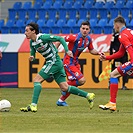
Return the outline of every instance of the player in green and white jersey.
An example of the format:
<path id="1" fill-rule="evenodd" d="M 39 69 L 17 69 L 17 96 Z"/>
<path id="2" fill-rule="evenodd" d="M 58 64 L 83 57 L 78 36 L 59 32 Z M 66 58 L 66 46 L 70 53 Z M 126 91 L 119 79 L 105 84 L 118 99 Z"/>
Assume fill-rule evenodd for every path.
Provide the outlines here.
<path id="1" fill-rule="evenodd" d="M 38 73 L 34 79 L 34 88 L 33 93 L 32 100 L 31 104 L 26 107 L 24 107 L 20 108 L 21 111 L 26 112 L 30 111 L 33 112 L 37 112 L 37 105 L 39 96 L 42 89 L 41 83 L 48 78 L 52 76 L 55 80 L 63 92 L 67 92 L 83 97 L 87 98 L 88 101 L 90 105 L 90 110 L 93 106 L 93 101 L 95 97 L 95 94 L 93 93 L 89 93 L 79 89 L 77 87 L 73 86 L 69 86 L 66 81 L 66 76 L 63 65 L 62 61 L 59 56 L 57 48 L 54 46 L 53 42 L 60 42 L 63 46 L 65 50 L 66 54 L 67 54 L 72 57 L 73 57 L 72 51 L 68 50 L 68 48 L 64 38 L 60 37 L 61 36 L 56 36 L 48 34 L 39 34 L 39 28 L 37 24 L 32 22 L 33 23 L 28 24 L 25 29 L 25 34 L 27 38 L 27 39 L 31 39 L 30 42 L 30 56 L 29 60 L 32 61 L 35 59 L 35 53 L 38 52 L 45 58 L 46 62 L 46 63 Z"/>

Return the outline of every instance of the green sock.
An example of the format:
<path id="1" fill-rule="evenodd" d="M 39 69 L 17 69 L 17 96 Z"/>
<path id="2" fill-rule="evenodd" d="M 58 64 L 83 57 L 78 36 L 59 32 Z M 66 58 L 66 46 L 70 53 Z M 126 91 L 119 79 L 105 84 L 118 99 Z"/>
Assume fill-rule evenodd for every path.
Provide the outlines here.
<path id="1" fill-rule="evenodd" d="M 38 102 L 38 100 L 40 93 L 42 89 L 41 83 L 37 82 L 34 82 L 34 87 L 32 99 L 32 103 L 33 103 L 37 104 Z"/>
<path id="2" fill-rule="evenodd" d="M 68 92 L 72 94 L 77 95 L 83 97 L 85 97 L 86 99 L 88 92 L 82 90 L 77 88 L 78 87 L 73 86 L 69 86 L 68 88 Z"/>

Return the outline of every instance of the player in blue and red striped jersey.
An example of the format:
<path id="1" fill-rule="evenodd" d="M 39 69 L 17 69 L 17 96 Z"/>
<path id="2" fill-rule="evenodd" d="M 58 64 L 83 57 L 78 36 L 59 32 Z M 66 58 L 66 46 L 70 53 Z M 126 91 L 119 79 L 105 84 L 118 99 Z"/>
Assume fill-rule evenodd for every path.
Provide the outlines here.
<path id="1" fill-rule="evenodd" d="M 114 19 L 114 27 L 115 31 L 120 33 L 119 38 L 119 42 L 120 40 L 121 45 L 118 52 L 115 53 L 109 56 L 101 55 L 100 56 L 100 60 L 102 61 L 106 60 L 110 60 L 120 58 L 123 56 L 124 56 L 125 52 L 127 51 L 130 57 L 130 61 L 125 63 L 118 67 L 114 70 L 111 72 L 110 77 L 110 102 L 105 105 L 99 105 L 99 109 L 100 108 L 104 110 L 110 109 L 108 110 L 115 111 L 116 109 L 116 101 L 118 89 L 118 77 L 127 75 L 132 76 L 133 76 L 133 30 L 126 28 L 126 24 L 124 18 L 121 16 L 120 16 Z"/>
<path id="2" fill-rule="evenodd" d="M 95 55 L 99 55 L 100 53 L 96 50 L 94 49 L 92 44 L 92 40 L 88 34 L 89 34 L 90 30 L 90 23 L 88 21 L 84 21 L 83 23 L 82 21 L 80 28 L 80 32 L 78 34 L 74 35 L 71 34 L 65 37 L 65 41 L 68 42 L 69 42 L 68 45 L 69 50 L 71 50 L 73 54 L 73 58 L 70 57 L 65 54 L 63 61 L 64 66 L 68 81 L 68 84 L 71 85 L 76 86 L 80 86 L 84 84 L 85 82 L 85 78 L 82 73 L 81 70 L 81 68 L 78 61 L 78 58 L 83 51 L 84 49 L 88 48 L 90 53 Z M 62 92 L 62 96 L 59 99 L 56 104 L 59 106 L 68 106 L 68 105 L 65 101 L 65 99 L 71 94 L 68 92 L 64 94 Z M 57 42 L 56 47 L 60 46 L 59 45 Z"/>

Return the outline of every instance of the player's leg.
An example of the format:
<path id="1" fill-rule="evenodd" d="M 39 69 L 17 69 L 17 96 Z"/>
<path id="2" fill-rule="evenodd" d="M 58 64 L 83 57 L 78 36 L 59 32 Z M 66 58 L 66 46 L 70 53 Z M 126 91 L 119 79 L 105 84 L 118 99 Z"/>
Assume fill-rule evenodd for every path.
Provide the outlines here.
<path id="1" fill-rule="evenodd" d="M 94 107 L 93 106 L 93 101 L 95 97 L 95 94 L 93 93 L 89 93 L 78 88 L 74 86 L 69 86 L 66 81 L 65 75 L 62 74 L 66 72 L 62 72 L 65 70 L 63 68 L 61 73 L 61 70 L 59 75 L 59 72 L 57 77 L 57 75 L 55 75 L 54 79 L 55 77 L 55 81 L 56 81 L 63 92 L 68 92 L 72 94 L 87 98 L 87 99 L 90 104 L 90 108 Z"/>
<path id="2" fill-rule="evenodd" d="M 85 77 L 84 79 L 83 75 L 80 70 L 81 69 L 79 64 L 75 65 L 73 65 L 71 66 L 67 65 L 66 64 L 64 68 L 68 79 L 67 83 L 72 86 L 79 86 L 84 84 L 85 82 Z M 68 106 L 68 104 L 64 101 L 69 97 L 70 93 L 68 92 L 62 92 L 62 94 L 56 103 L 58 106 Z"/>

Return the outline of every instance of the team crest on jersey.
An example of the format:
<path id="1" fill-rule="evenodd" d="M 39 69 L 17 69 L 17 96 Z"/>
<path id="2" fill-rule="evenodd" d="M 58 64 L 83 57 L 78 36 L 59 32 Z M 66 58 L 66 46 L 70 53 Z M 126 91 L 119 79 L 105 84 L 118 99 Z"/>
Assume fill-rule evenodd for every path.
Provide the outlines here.
<path id="1" fill-rule="evenodd" d="M 77 72 L 74 74 L 77 76 L 79 76 L 79 73 Z"/>
<path id="2" fill-rule="evenodd" d="M 89 41 L 87 39 L 86 44 L 87 45 L 89 45 Z"/>

